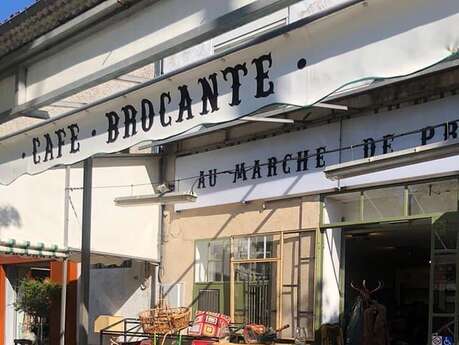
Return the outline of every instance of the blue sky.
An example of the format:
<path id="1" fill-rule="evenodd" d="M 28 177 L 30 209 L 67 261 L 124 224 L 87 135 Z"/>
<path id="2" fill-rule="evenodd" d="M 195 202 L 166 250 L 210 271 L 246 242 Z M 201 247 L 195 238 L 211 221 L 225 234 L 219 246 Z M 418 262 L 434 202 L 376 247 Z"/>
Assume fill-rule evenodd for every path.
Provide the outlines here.
<path id="1" fill-rule="evenodd" d="M 6 19 L 12 14 L 24 9 L 26 7 L 35 2 L 35 0 L 0 0 L 0 22 L 2 22 Z"/>

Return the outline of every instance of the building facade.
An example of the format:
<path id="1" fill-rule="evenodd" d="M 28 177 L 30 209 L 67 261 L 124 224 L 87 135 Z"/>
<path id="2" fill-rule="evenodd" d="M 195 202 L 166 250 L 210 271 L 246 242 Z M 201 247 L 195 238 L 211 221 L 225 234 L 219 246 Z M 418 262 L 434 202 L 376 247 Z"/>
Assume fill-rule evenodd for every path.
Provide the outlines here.
<path id="1" fill-rule="evenodd" d="M 164 261 L 163 283 L 174 299 L 197 310 L 208 309 L 229 314 L 236 323 L 256 322 L 278 327 L 288 323 L 291 329 L 283 332 L 283 336 L 294 336 L 297 328 L 305 328 L 309 340 L 313 342 L 322 324 L 340 324 L 344 329 L 348 323 L 357 294 L 351 286 L 361 287 L 364 281 L 374 289 L 381 283 L 384 287 L 376 296 L 388 309 L 388 321 L 395 330 L 398 322 L 406 325 L 415 312 L 421 330 L 411 331 L 401 325 L 394 336 L 424 342 L 427 336 L 447 337 L 455 333 L 455 263 L 458 214 L 458 197 L 457 156 L 451 155 L 415 158 L 404 164 L 397 161 L 397 156 L 456 141 L 457 136 L 456 81 L 455 59 L 415 75 L 385 83 L 377 81 L 332 97 L 336 104 L 350 106 L 348 111 L 333 109 L 310 109 L 290 112 L 286 118 L 297 120 L 296 125 L 247 123 L 169 144 L 168 177 L 180 191 L 192 190 L 197 196 L 196 202 L 171 206 L 165 210 Z M 370 168 L 350 177 L 327 177 L 335 167 L 352 167 L 353 162 L 370 162 L 372 158 L 390 154 L 396 161 L 383 170 Z"/>
<path id="2" fill-rule="evenodd" d="M 455 82 L 446 87 L 456 71 L 427 73 L 421 77 L 400 81 L 341 97 L 339 104 L 353 104 L 353 114 L 322 113 L 319 120 L 294 128 L 270 124 L 262 131 L 251 123 L 207 135 L 182 141 L 171 147 L 169 171 L 178 188 L 191 189 L 198 195 L 195 203 L 170 206 L 165 210 L 164 261 L 163 281 L 171 294 L 182 304 L 193 306 L 195 310 L 208 309 L 229 314 L 236 323 L 257 322 L 277 327 L 288 324 L 292 327 L 282 335 L 294 336 L 297 328 L 306 327 L 309 340 L 313 340 L 321 325 L 330 323 L 347 324 L 356 295 L 350 284 L 361 286 L 363 281 L 374 288 L 381 282 L 385 286 L 376 297 L 388 307 L 389 322 L 396 322 L 394 314 L 401 320 L 409 318 L 415 307 L 422 316 L 419 321 L 424 329 L 416 335 L 400 329 L 400 337 L 426 337 L 428 333 L 448 336 L 448 328 L 454 332 L 455 253 L 458 221 L 458 195 L 457 156 L 422 161 L 388 170 L 335 180 L 328 179 L 324 173 L 328 166 L 380 155 L 457 139 Z M 303 118 L 307 111 L 293 113 L 290 118 Z M 324 154 L 317 155 L 317 147 L 325 147 Z M 187 182 L 188 175 L 196 177 Z"/>
<path id="3" fill-rule="evenodd" d="M 459 77 L 456 30 L 459 7 L 451 0 L 438 7 L 427 1 L 410 2 L 356 1 L 222 1 L 211 7 L 205 0 L 188 5 L 172 0 L 157 3 L 146 1 L 121 9 L 107 1 L 98 3 L 99 16 L 116 7 L 105 27 L 95 26 L 90 36 L 73 36 L 77 43 L 58 44 L 47 58 L 29 61 L 28 93 L 21 94 L 21 73 L 16 74 L 17 96 L 2 103 L 5 116 L 13 118 L 3 128 L 5 135 L 0 140 L 0 182 L 13 184 L 1 188 L 4 218 L 0 240 L 6 258 L 0 276 L 0 296 L 4 296 L 4 335 L 0 336 L 7 344 L 17 337 L 17 317 L 11 307 L 15 294 L 14 285 L 25 266 L 49 270 L 51 279 L 62 280 L 62 259 L 79 261 L 84 185 L 81 161 L 94 155 L 92 209 L 92 256 L 90 325 L 101 314 L 133 316 L 164 298 L 170 306 L 227 313 L 235 324 L 257 323 L 276 328 L 289 324 L 281 334 L 289 338 L 303 334 L 308 343 L 318 341 L 323 324 L 340 324 L 350 345 L 348 327 L 357 298 L 365 289 L 384 306 L 392 339 L 410 344 L 459 339 L 458 265 L 459 188 L 457 142 L 459 123 L 457 116 Z M 26 129 L 20 111 L 29 110 L 31 104 L 41 105 L 35 110 L 46 111 L 51 118 Z M 78 268 L 70 265 L 68 280 L 77 285 Z M 91 85 L 117 76 L 107 84 L 89 89 Z M 75 290 L 68 300 L 68 309 L 77 299 Z M 5 77 L 0 83 L 7 90 L 12 81 Z M 91 333 L 90 344 L 99 339 Z"/>

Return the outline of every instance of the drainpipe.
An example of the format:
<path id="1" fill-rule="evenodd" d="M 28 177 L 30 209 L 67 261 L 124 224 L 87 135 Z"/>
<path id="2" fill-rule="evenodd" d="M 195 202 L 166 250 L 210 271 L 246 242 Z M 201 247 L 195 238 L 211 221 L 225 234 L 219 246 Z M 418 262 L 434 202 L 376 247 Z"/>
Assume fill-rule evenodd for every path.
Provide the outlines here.
<path id="1" fill-rule="evenodd" d="M 159 230 L 160 234 L 159 259 L 158 273 L 159 293 L 159 298 L 162 299 L 164 298 L 161 284 L 163 283 L 162 279 L 164 275 L 164 249 L 166 241 L 165 227 L 164 214 L 166 209 L 164 204 L 160 204 L 160 213 Z M 160 183 L 167 183 L 168 178 L 168 164 L 171 158 L 175 152 L 175 148 L 170 144 L 165 145 L 167 146 L 163 146 L 162 151 L 160 151 L 159 162 L 159 179 Z"/>
<path id="2" fill-rule="evenodd" d="M 66 257 L 63 261 L 63 270 L 62 279 L 61 300 L 60 320 L 59 343 L 61 345 L 65 345 L 66 318 L 66 302 L 67 294 L 68 260 Z M 64 207 L 64 248 L 68 249 L 68 240 L 69 218 L 70 179 L 70 166 L 66 166 L 65 171 L 65 184 Z"/>
<path id="3" fill-rule="evenodd" d="M 158 278 L 159 290 L 157 303 L 159 303 L 164 297 L 163 295 L 162 280 L 164 273 L 164 266 L 163 262 L 164 254 L 164 219 L 163 221 L 164 213 L 164 205 L 162 204 L 161 203 L 159 212 L 160 212 L 159 230 L 160 234 L 159 258 L 158 272 L 157 276 Z"/>
<path id="4" fill-rule="evenodd" d="M 163 297 L 162 284 L 162 280 L 164 269 L 164 265 L 163 261 L 164 257 L 164 212 L 165 208 L 163 204 L 160 204 L 159 207 L 159 241 L 160 239 L 159 248 L 159 257 L 158 274 L 157 274 L 159 286 L 159 298 L 158 303 Z M 159 179 L 160 183 L 164 182 L 165 171 L 166 169 L 165 164 L 166 160 L 162 154 L 159 159 Z"/>
<path id="5" fill-rule="evenodd" d="M 158 224 L 159 238 L 159 264 L 157 267 L 157 277 L 159 286 L 158 287 L 158 298 L 157 302 L 159 302 L 163 299 L 162 282 L 163 275 L 164 271 L 164 262 L 163 264 L 164 256 L 164 214 L 165 208 L 163 204 L 159 204 L 159 220 Z M 166 174 L 167 166 L 166 168 L 167 159 L 165 159 L 165 155 L 167 152 L 167 146 L 164 146 L 166 152 L 160 152 L 159 163 L 159 182 L 164 184 Z M 154 67 L 154 76 L 155 78 L 159 77 L 164 74 L 164 63 L 163 59 L 155 62 Z"/>

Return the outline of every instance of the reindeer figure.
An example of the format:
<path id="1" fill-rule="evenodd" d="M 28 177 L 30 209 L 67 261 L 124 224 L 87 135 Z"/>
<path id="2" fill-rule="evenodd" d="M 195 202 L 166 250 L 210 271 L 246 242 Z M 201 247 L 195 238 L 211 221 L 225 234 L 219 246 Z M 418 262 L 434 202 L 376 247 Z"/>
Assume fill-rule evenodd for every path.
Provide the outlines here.
<path id="1" fill-rule="evenodd" d="M 372 295 L 383 288 L 383 282 L 378 281 L 378 286 L 373 289 L 369 289 L 366 285 L 366 281 L 363 280 L 361 288 L 355 286 L 353 282 L 351 282 L 351 287 L 355 290 L 359 292 L 362 299 L 364 307 L 363 324 L 363 328 L 362 345 L 389 345 L 389 337 L 386 316 L 386 308 L 372 299 Z"/>

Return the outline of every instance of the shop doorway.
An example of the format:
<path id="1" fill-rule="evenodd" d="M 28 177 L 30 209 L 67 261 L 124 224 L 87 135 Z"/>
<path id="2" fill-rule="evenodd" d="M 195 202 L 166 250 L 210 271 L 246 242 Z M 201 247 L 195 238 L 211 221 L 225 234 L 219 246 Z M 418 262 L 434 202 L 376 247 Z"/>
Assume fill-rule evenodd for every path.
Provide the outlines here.
<path id="1" fill-rule="evenodd" d="M 284 242 L 284 233 L 279 234 L 265 235 L 233 238 L 232 243 L 234 254 L 231 263 L 232 278 L 230 286 L 232 290 L 231 296 L 232 304 L 232 316 L 236 323 L 252 323 L 261 324 L 272 327 L 276 327 L 281 321 L 279 320 L 280 300 L 280 287 L 282 276 L 278 267 L 282 267 L 282 257 Z"/>
<path id="2" fill-rule="evenodd" d="M 275 315 L 274 305 L 276 300 L 276 281 L 274 275 L 275 264 L 270 262 L 259 262 L 257 263 L 246 263 L 235 265 L 235 270 L 236 278 L 235 289 L 239 294 L 238 303 L 235 303 L 235 314 L 242 323 L 253 323 L 267 325 L 271 326 L 275 325 L 273 318 Z"/>
<path id="3" fill-rule="evenodd" d="M 347 331 L 348 345 L 358 345 L 365 331 L 352 324 L 352 319 L 356 312 L 354 308 L 361 294 L 360 289 L 375 290 L 370 298 L 385 309 L 387 322 L 386 326 L 389 343 L 395 345 L 416 345 L 425 344 L 428 339 L 431 261 L 431 234 L 432 224 L 430 219 L 420 220 L 378 225 L 369 225 L 344 229 L 345 276 L 344 281 L 344 309 L 343 322 Z M 376 336 L 384 336 L 382 333 Z M 353 342 L 352 337 L 357 338 Z"/>
<path id="4" fill-rule="evenodd" d="M 431 258 L 430 291 L 429 328 L 430 332 L 429 336 L 433 344 L 440 343 L 444 345 L 456 344 L 459 337 L 459 271 L 459 212 L 448 212 L 433 218 L 431 237 Z"/>

